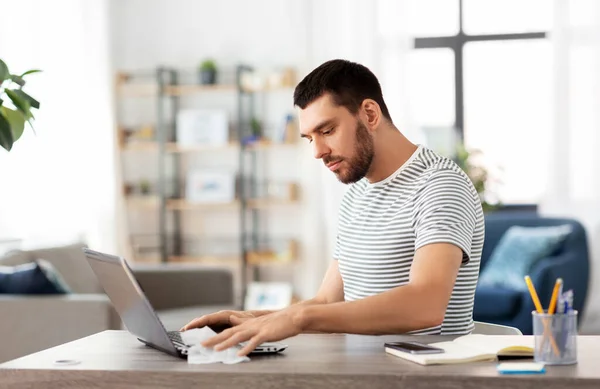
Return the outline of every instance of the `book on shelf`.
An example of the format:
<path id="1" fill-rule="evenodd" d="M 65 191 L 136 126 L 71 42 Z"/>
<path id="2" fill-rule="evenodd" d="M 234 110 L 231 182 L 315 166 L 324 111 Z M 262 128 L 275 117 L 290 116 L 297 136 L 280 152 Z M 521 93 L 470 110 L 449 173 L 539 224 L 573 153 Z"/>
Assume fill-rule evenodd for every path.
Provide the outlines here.
<path id="1" fill-rule="evenodd" d="M 504 357 L 522 357 L 524 358 L 533 357 L 534 349 L 534 336 L 512 335 L 493 335 L 472 334 L 459 337 L 451 341 L 432 343 L 429 345 L 443 349 L 444 353 L 434 354 L 413 354 L 408 352 L 404 352 L 390 347 L 385 347 L 386 353 L 423 365 L 434 365 L 453 364 L 483 361 L 492 361 Z"/>

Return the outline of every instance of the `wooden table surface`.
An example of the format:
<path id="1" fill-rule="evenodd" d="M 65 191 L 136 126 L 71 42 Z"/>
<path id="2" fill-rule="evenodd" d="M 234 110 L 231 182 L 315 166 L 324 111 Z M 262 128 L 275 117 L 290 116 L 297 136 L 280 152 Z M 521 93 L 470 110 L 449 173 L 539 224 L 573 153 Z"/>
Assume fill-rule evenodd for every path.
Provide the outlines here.
<path id="1" fill-rule="evenodd" d="M 315 335 L 303 334 L 285 341 L 290 347 L 279 355 L 253 356 L 251 361 L 232 365 L 217 364 L 197 365 L 188 364 L 186 360 L 173 357 L 145 346 L 129 333 L 122 331 L 106 331 L 85 338 L 4 363 L 0 365 L 0 388 L 130 388 L 163 388 L 188 387 L 245 389 L 250 388 L 356 388 L 365 389 L 388 388 L 529 388 L 559 389 L 572 388 L 600 388 L 600 336 L 585 336 L 578 339 L 578 364 L 569 366 L 547 366 L 546 375 L 501 376 L 496 370 L 496 362 L 481 362 L 455 365 L 423 366 L 386 354 L 383 348 L 384 341 L 403 340 L 402 336 Z M 53 362 L 64 359 L 79 360 L 78 364 L 70 366 L 56 366 Z M 426 342 L 440 341 L 448 338 L 427 336 L 418 338 Z"/>

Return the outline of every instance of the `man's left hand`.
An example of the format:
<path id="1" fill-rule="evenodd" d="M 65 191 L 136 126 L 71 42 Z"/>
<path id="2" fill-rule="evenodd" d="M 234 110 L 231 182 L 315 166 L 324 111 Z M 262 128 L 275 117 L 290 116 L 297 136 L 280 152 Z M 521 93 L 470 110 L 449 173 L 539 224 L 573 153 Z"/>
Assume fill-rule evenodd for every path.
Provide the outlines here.
<path id="1" fill-rule="evenodd" d="M 231 318 L 231 322 L 234 326 L 203 342 L 203 347 L 214 347 L 214 351 L 221 351 L 245 341 L 248 343 L 238 352 L 238 356 L 245 356 L 262 343 L 282 340 L 300 334 L 303 330 L 301 321 L 302 306 L 292 306 L 283 310 L 255 318 L 247 319 Z"/>

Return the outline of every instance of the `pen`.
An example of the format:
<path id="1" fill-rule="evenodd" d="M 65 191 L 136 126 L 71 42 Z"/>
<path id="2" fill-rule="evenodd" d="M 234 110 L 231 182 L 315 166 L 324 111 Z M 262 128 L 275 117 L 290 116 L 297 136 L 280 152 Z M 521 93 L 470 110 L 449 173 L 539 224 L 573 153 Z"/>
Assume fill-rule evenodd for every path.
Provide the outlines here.
<path id="1" fill-rule="evenodd" d="M 573 292 L 572 290 L 568 290 L 566 293 L 566 298 L 565 298 L 567 305 L 566 309 L 566 313 L 569 313 L 573 311 Z"/>
<path id="2" fill-rule="evenodd" d="M 567 343 L 569 339 L 569 334 L 571 334 L 574 329 L 572 329 L 572 324 L 569 313 L 573 311 L 573 290 L 568 290 L 563 293 L 563 298 L 564 304 L 563 304 L 565 316 L 564 315 L 561 321 L 563 325 L 561 329 L 561 341 L 560 339 L 561 347 L 561 356 L 565 351 L 566 353 Z"/>
<path id="3" fill-rule="evenodd" d="M 563 290 L 563 284 L 561 283 L 558 296 L 557 309 L 557 313 L 560 314 L 566 313 L 565 312 L 565 302 Z"/>

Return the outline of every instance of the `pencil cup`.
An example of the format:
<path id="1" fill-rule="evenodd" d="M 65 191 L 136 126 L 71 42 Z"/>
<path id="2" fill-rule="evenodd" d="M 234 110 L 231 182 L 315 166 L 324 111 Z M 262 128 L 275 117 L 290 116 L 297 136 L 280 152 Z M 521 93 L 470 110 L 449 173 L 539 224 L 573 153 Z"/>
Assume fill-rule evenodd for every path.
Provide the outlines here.
<path id="1" fill-rule="evenodd" d="M 534 311 L 532 314 L 533 324 L 533 331 L 535 343 L 534 356 L 536 362 L 552 365 L 564 365 L 577 363 L 577 316 L 578 312 L 574 310 L 570 312 L 562 314 L 541 314 Z"/>

